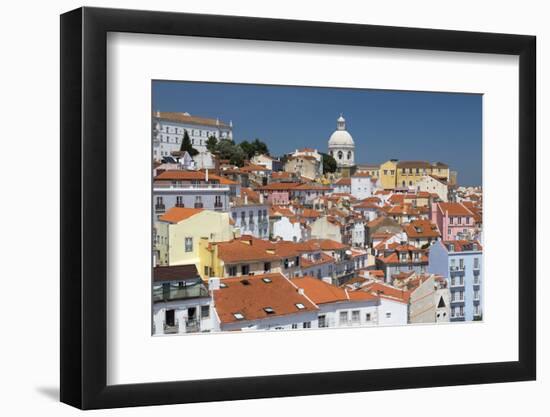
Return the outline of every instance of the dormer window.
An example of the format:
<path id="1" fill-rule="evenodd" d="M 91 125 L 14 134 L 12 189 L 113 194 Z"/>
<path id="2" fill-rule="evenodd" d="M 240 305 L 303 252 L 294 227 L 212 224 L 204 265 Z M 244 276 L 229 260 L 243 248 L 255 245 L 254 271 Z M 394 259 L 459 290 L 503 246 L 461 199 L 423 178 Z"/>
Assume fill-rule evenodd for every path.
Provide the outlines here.
<path id="1" fill-rule="evenodd" d="M 244 319 L 244 315 L 243 314 L 238 312 L 239 313 L 233 313 L 234 318 L 238 320 L 242 320 Z"/>

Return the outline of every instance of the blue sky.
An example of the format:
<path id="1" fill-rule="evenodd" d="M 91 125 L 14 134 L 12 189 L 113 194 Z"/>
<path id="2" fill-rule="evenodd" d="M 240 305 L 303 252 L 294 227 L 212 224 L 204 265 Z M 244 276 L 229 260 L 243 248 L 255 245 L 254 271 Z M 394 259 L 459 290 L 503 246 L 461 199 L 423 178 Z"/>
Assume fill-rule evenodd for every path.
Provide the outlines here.
<path id="1" fill-rule="evenodd" d="M 238 84 L 159 81 L 153 81 L 153 111 L 188 112 L 193 115 L 215 118 L 225 121 L 233 120 L 235 142 L 257 138 L 267 142 L 272 155 L 280 155 L 302 147 L 312 147 L 327 153 L 327 140 L 336 128 L 336 119 L 342 112 L 346 120 L 347 129 L 353 137 L 356 145 L 356 163 L 380 163 L 389 159 L 441 161 L 447 163 L 458 172 L 458 182 L 462 185 L 480 185 L 482 177 L 482 95 L 354 89 L 275 86 Z"/>

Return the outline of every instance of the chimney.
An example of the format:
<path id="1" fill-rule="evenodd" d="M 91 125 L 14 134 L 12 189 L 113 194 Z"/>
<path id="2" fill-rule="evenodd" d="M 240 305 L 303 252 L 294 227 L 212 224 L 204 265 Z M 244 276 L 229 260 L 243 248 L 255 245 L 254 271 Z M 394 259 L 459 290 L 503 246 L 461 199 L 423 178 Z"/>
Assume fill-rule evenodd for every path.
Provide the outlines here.
<path id="1" fill-rule="evenodd" d="M 212 291 L 221 289 L 220 288 L 220 278 L 216 278 L 218 277 L 214 278 L 210 278 L 208 281 L 209 290 Z"/>
<path id="2" fill-rule="evenodd" d="M 205 179 L 206 182 L 208 182 L 209 178 L 208 168 L 206 168 Z"/>

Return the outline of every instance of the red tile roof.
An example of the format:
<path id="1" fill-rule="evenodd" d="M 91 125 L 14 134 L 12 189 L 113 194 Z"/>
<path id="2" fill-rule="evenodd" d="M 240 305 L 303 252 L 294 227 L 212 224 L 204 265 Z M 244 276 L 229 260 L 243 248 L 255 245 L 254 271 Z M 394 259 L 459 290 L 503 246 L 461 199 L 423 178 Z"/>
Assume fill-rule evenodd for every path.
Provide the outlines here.
<path id="1" fill-rule="evenodd" d="M 319 310 L 317 306 L 306 297 L 300 294 L 297 287 L 289 280 L 279 273 L 223 279 L 225 287 L 214 291 L 213 295 L 216 311 L 223 324 L 265 319 L 276 316 L 282 316 Z M 242 313 L 243 319 L 239 320 L 233 314 Z M 266 312 L 265 308 L 272 308 L 272 313 Z M 270 281 L 265 283 L 264 278 Z M 298 305 L 304 306 L 301 309 Z"/>
<path id="2" fill-rule="evenodd" d="M 203 209 L 177 207 L 173 207 L 160 217 L 159 220 L 171 223 L 173 224 L 178 223 L 191 217 L 203 211 Z"/>

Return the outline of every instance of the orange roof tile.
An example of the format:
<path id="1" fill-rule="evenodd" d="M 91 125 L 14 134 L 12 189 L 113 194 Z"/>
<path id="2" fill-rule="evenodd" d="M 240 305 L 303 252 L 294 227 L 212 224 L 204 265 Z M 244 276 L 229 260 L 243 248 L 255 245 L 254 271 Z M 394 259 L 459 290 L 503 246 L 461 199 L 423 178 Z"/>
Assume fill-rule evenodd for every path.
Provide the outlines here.
<path id="1" fill-rule="evenodd" d="M 307 298 L 300 294 L 297 287 L 289 280 L 280 273 L 222 279 L 225 287 L 214 291 L 213 295 L 216 311 L 222 324 L 265 319 L 272 317 L 314 311 L 319 308 Z M 239 320 L 233 314 L 242 313 L 243 319 Z M 266 312 L 265 308 L 271 308 L 271 313 Z M 270 281 L 265 283 L 264 278 Z"/>
<path id="2" fill-rule="evenodd" d="M 292 281 L 298 288 L 302 288 L 306 296 L 316 304 L 321 304 L 337 302 L 348 301 L 349 298 L 345 290 L 327 283 L 319 279 L 308 276 L 303 276 L 305 277 L 292 279 Z"/>
<path id="3" fill-rule="evenodd" d="M 159 220 L 171 223 L 173 224 L 178 223 L 191 217 L 203 211 L 205 209 L 190 208 L 176 207 L 172 207 L 168 211 L 159 218 Z"/>

